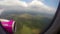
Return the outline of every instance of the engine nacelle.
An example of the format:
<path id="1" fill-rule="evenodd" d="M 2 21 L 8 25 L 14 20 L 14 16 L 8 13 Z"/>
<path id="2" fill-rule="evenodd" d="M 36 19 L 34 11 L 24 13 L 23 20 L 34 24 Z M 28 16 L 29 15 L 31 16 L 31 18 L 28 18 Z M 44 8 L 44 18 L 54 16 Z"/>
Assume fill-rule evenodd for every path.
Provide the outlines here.
<path id="1" fill-rule="evenodd" d="M 13 34 L 14 31 L 15 33 L 16 28 L 15 24 L 16 26 L 16 24 L 14 20 L 10 20 L 4 19 L 0 19 L 2 27 L 8 32 L 8 33 Z"/>

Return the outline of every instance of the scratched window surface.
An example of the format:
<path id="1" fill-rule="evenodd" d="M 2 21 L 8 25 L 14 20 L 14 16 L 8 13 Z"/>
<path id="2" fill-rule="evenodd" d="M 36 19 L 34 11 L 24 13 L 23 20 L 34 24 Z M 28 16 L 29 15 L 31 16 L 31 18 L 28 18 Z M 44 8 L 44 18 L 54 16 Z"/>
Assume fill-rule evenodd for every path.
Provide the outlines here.
<path id="1" fill-rule="evenodd" d="M 48 26 L 51 22 L 56 12 L 58 6 L 59 0 L 0 0 L 0 18 L 10 19 L 14 19 L 16 22 L 17 23 L 16 27 L 17 25 L 15 34 L 38 34 L 42 32 L 44 28 L 45 30 L 46 26 L 47 28 Z"/>

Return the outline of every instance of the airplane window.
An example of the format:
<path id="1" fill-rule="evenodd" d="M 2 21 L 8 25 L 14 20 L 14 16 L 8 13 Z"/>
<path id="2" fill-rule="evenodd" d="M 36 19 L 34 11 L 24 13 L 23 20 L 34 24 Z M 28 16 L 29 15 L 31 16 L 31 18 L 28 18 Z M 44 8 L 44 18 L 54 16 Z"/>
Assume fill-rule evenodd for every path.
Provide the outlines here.
<path id="1" fill-rule="evenodd" d="M 44 28 L 45 30 L 46 26 L 47 28 L 48 26 L 51 22 L 56 12 L 59 2 L 59 0 L 0 0 L 0 18 L 7 19 L 14 19 L 16 22 L 16 32 L 13 34 L 38 34 L 42 32 Z"/>

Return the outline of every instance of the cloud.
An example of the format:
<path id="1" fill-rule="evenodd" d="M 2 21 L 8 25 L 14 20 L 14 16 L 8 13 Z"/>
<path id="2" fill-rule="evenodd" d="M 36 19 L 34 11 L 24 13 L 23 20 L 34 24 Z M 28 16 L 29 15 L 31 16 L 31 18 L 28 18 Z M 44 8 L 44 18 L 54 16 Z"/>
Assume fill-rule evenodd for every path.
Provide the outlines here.
<path id="1" fill-rule="evenodd" d="M 19 0 L 2 0 L 4 1 L 0 1 L 0 7 L 2 7 L 6 9 L 7 10 L 17 10 L 24 11 L 22 10 L 28 11 L 26 10 L 37 11 L 50 13 L 54 13 L 55 9 L 56 8 L 50 7 L 48 6 L 43 3 L 42 1 L 38 0 L 32 0 L 32 2 L 27 3 L 27 2 Z"/>
<path id="2" fill-rule="evenodd" d="M 0 5 L 12 6 L 17 5 L 25 7 L 27 6 L 26 2 L 21 1 L 17 0 L 3 0 L 5 1 L 0 1 Z"/>
<path id="3" fill-rule="evenodd" d="M 1 14 L 4 10 L 5 9 L 0 8 L 0 16 Z"/>
<path id="4" fill-rule="evenodd" d="M 49 13 L 54 13 L 55 9 L 56 8 L 50 7 L 46 5 L 40 1 L 36 0 L 33 0 L 33 1 L 29 3 L 29 9 L 30 7 L 33 11 L 33 9 L 36 11 L 44 12 Z"/>
<path id="5" fill-rule="evenodd" d="M 45 5 L 45 4 L 40 1 L 36 0 L 34 0 L 28 5 L 33 8 L 33 7 L 45 9 L 49 9 L 51 8 Z"/>

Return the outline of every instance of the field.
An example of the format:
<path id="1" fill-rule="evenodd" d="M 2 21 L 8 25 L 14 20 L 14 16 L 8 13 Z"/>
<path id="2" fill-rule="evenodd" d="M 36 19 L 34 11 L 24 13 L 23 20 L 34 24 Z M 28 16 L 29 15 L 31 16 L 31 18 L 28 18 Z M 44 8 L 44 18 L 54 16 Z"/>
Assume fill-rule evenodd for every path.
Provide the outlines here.
<path id="1" fill-rule="evenodd" d="M 17 25 L 15 34 L 38 34 L 42 32 L 47 26 L 48 28 L 48 26 L 50 23 L 52 19 L 53 15 L 44 13 L 36 12 L 32 11 L 31 13 L 31 11 L 27 12 L 19 11 L 20 12 L 16 12 L 10 11 L 12 12 L 6 11 L 4 13 L 3 11 L 1 18 L 10 19 L 14 19 L 16 22 L 16 27 Z"/>
<path id="2" fill-rule="evenodd" d="M 17 23 L 16 27 L 17 25 L 16 29 L 17 27 L 15 34 L 39 34 L 45 27 L 46 29 L 46 27 L 49 23 L 49 22 L 52 20 L 46 17 L 44 17 L 40 15 L 33 16 L 29 14 L 23 14 L 19 15 L 12 15 L 7 18 L 10 19 L 12 17 L 16 22 Z"/>

